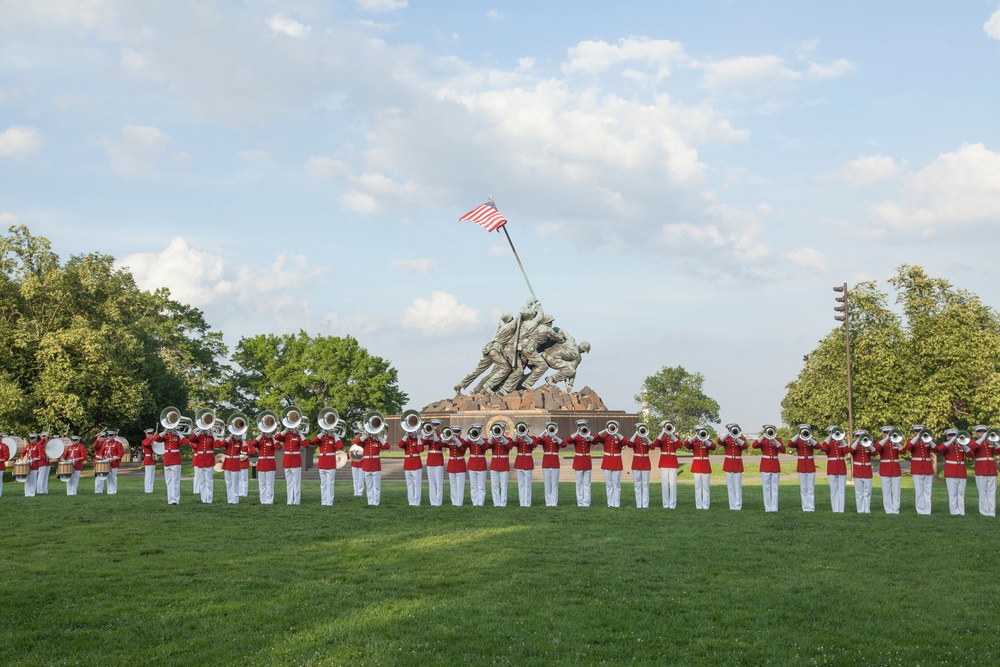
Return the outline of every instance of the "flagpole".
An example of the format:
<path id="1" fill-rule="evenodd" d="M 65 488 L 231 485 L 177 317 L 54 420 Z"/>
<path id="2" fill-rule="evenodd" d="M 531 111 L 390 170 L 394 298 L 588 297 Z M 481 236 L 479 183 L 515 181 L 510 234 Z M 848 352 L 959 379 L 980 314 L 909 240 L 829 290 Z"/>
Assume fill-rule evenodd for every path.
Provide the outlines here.
<path id="1" fill-rule="evenodd" d="M 510 236 L 506 229 L 506 224 L 501 226 L 510 246 L 521 271 L 530 293 L 533 299 L 537 302 L 538 300 L 534 292 L 518 254 L 513 244 Z M 495 207 L 495 203 L 491 195 L 488 197 L 491 204 Z"/>

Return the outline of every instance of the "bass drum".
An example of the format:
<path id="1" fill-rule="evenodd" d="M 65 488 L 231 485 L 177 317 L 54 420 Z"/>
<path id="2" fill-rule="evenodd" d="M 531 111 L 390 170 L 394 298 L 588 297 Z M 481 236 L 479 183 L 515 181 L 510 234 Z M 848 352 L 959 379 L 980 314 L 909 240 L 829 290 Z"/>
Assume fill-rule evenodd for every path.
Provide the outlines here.
<path id="1" fill-rule="evenodd" d="M 10 454 L 10 460 L 13 460 L 17 458 L 19 453 L 23 451 L 25 446 L 24 440 L 17 436 L 4 436 L 2 442 L 8 446 Z"/>
<path id="2" fill-rule="evenodd" d="M 61 438 L 53 438 L 46 442 L 45 449 L 45 454 L 50 459 L 57 459 L 63 455 L 68 444 L 67 441 Z"/>

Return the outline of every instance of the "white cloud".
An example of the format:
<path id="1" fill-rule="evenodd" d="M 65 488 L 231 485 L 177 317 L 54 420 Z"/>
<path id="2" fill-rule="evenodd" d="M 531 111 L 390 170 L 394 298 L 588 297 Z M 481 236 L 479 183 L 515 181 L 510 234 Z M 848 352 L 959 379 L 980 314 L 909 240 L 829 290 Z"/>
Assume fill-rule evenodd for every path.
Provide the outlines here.
<path id="1" fill-rule="evenodd" d="M 350 172 L 350 166 L 346 162 L 326 157 L 311 157 L 305 161 L 305 169 L 310 178 L 317 180 L 340 180 L 347 176 Z"/>
<path id="2" fill-rule="evenodd" d="M 341 204 L 345 209 L 365 214 L 375 214 L 382 211 L 382 207 L 376 199 L 372 195 L 352 190 L 340 196 L 339 200 Z"/>
<path id="3" fill-rule="evenodd" d="M 430 300 L 418 298 L 403 312 L 400 322 L 404 329 L 416 331 L 427 337 L 446 337 L 474 331 L 479 323 L 479 312 L 474 308 L 460 304 L 454 295 L 441 291 L 433 291 Z"/>
<path id="4" fill-rule="evenodd" d="M 511 252 L 508 245 L 497 244 L 491 246 L 488 251 L 489 255 L 495 257 L 503 257 L 508 256 Z"/>
<path id="5" fill-rule="evenodd" d="M 427 258 L 418 258 L 412 259 L 395 260 L 391 262 L 392 269 L 402 273 L 418 275 L 429 274 L 434 268 L 434 261 Z"/>
<path id="6" fill-rule="evenodd" d="M 266 160 L 270 157 L 268 152 L 262 150 L 252 149 L 245 149 L 238 152 L 239 157 L 247 161 L 261 161 Z"/>
<path id="7" fill-rule="evenodd" d="M 1000 153 L 989 150 L 982 144 L 968 144 L 956 151 L 939 155 L 929 166 L 906 178 L 898 201 L 887 200 L 870 206 L 879 224 L 888 230 L 930 236 L 943 227 L 980 223 L 997 223 L 1000 219 Z"/>
<path id="8" fill-rule="evenodd" d="M 487 12 L 487 18 L 494 20 L 502 20 L 504 17 L 500 11 L 496 9 L 489 9 Z"/>
<path id="9" fill-rule="evenodd" d="M 10 157 L 21 158 L 35 153 L 39 150 L 41 143 L 41 136 L 36 128 L 28 126 L 10 126 L 0 134 L 0 157 Z"/>
<path id="10" fill-rule="evenodd" d="M 303 38 L 308 37 L 313 28 L 293 19 L 279 15 L 275 15 L 268 21 L 268 25 L 273 32 L 299 38 Z"/>
<path id="11" fill-rule="evenodd" d="M 0 211 L 0 226 L 6 227 L 17 224 L 19 217 L 15 214 L 11 212 Z"/>
<path id="12" fill-rule="evenodd" d="M 358 337 L 366 336 L 394 324 L 383 318 L 359 313 L 346 316 L 333 312 L 327 312 L 321 318 L 326 328 L 331 334 L 340 336 L 347 335 Z"/>
<path id="13" fill-rule="evenodd" d="M 797 69 L 787 63 L 784 58 L 774 54 L 763 54 L 754 56 L 737 56 L 714 61 L 703 61 L 692 65 L 704 71 L 702 85 L 707 89 L 718 92 L 767 94 L 801 84 L 844 76 L 853 71 L 854 67 L 848 60 L 840 59 L 825 63 L 807 61 L 804 69 Z"/>
<path id="14" fill-rule="evenodd" d="M 361 10 L 379 13 L 387 13 L 408 7 L 408 0 L 353 0 L 354 4 Z"/>
<path id="15" fill-rule="evenodd" d="M 582 41 L 568 50 L 569 59 L 563 66 L 564 71 L 568 73 L 580 71 L 590 74 L 598 74 L 624 62 L 629 62 L 646 65 L 656 70 L 658 78 L 668 76 L 673 65 L 687 60 L 682 44 L 668 40 L 654 40 L 644 37 L 630 37 L 619 40 L 618 44 L 610 44 L 604 41 Z"/>
<path id="16" fill-rule="evenodd" d="M 983 29 L 987 36 L 993 39 L 1000 40 L 1000 10 L 996 10 L 983 25 Z"/>
<path id="17" fill-rule="evenodd" d="M 822 273 L 828 273 L 832 268 L 832 264 L 821 251 L 808 247 L 800 247 L 784 255 L 786 260 L 802 268 Z"/>
<path id="18" fill-rule="evenodd" d="M 19 99 L 23 96 L 23 91 L 17 89 L 9 88 L 4 89 L 0 87 L 0 105 Z"/>
<path id="19" fill-rule="evenodd" d="M 856 186 L 867 186 L 878 182 L 895 178 L 901 173 L 901 166 L 891 157 L 878 155 L 862 156 L 845 164 L 836 170 L 832 175 L 834 179 L 847 185 Z"/>
<path id="20" fill-rule="evenodd" d="M 148 173 L 167 152 L 172 143 L 171 138 L 155 126 L 124 126 L 119 139 L 104 138 L 99 142 L 107 151 L 112 167 L 121 175 L 130 176 Z M 183 160 L 186 154 L 176 152 L 173 157 Z"/>

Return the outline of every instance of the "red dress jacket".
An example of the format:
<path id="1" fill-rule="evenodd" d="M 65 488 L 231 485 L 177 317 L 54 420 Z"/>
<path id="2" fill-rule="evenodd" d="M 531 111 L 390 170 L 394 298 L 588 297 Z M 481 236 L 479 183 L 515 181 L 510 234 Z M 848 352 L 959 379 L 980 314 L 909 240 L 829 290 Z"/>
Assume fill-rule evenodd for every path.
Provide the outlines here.
<path id="1" fill-rule="evenodd" d="M 245 441 L 245 439 L 241 448 L 241 453 L 246 455 L 246 458 L 240 460 L 240 470 L 249 470 L 250 466 L 250 457 L 256 455 L 256 450 L 252 442 Z"/>
<path id="2" fill-rule="evenodd" d="M 598 434 L 595 438 L 595 442 L 600 442 L 603 447 L 603 453 L 601 467 L 602 470 L 618 471 L 623 470 L 622 456 L 624 436 L 615 436 L 609 433 L 603 435 Z"/>
<path id="3" fill-rule="evenodd" d="M 659 448 L 661 452 L 658 463 L 658 468 L 671 468 L 675 469 L 679 467 L 679 463 L 676 454 L 677 448 L 682 446 L 680 440 L 675 436 L 661 433 L 652 444 L 652 448 Z"/>
<path id="4" fill-rule="evenodd" d="M 285 469 L 302 467 L 302 460 L 301 451 L 303 447 L 309 447 L 308 442 L 304 442 L 302 436 L 296 431 L 286 431 L 276 435 L 275 440 L 282 443 L 281 447 L 284 451 L 282 467 Z"/>
<path id="5" fill-rule="evenodd" d="M 945 454 L 945 467 L 944 476 L 947 478 L 963 478 L 967 479 L 968 475 L 965 465 L 965 460 L 966 454 L 964 450 L 958 443 L 956 438 L 953 438 L 947 442 L 937 446 L 936 451 Z"/>
<path id="6" fill-rule="evenodd" d="M 756 439 L 753 444 L 753 448 L 761 450 L 760 473 L 780 473 L 780 464 L 778 458 L 778 454 L 786 451 L 786 447 L 780 438 L 769 440 L 761 436 Z"/>
<path id="7" fill-rule="evenodd" d="M 82 471 L 84 461 L 88 458 L 87 448 L 78 442 L 77 444 L 72 444 L 66 448 L 61 458 L 64 461 L 72 461 L 74 465 L 74 469 L 78 471 Z"/>
<path id="8" fill-rule="evenodd" d="M 818 445 L 805 440 L 797 434 L 789 440 L 788 445 L 795 449 L 797 457 L 797 473 L 815 473 L 816 471 L 814 456 L 814 452 Z"/>
<path id="9" fill-rule="evenodd" d="M 167 432 L 155 435 L 155 441 L 164 443 L 163 466 L 181 465 L 182 461 L 180 451 L 180 447 L 189 444 L 189 440 L 172 431 Z"/>
<path id="10" fill-rule="evenodd" d="M 216 448 L 216 442 L 213 436 L 209 433 L 203 433 L 199 435 L 194 435 L 189 438 L 193 451 L 192 464 L 196 467 L 205 468 L 214 467 L 215 463 L 214 449 Z M 219 442 L 221 447 L 222 441 Z"/>
<path id="11" fill-rule="evenodd" d="M 899 459 L 902 449 L 898 447 L 886 437 L 874 444 L 880 459 L 879 473 L 881 477 L 901 477 L 901 469 Z"/>
<path id="12" fill-rule="evenodd" d="M 111 463 L 111 468 L 115 469 L 119 468 L 124 452 L 122 444 L 115 439 L 99 439 L 94 443 L 95 459 L 110 459 Z"/>
<path id="13" fill-rule="evenodd" d="M 485 453 L 488 448 L 488 444 L 482 438 L 475 440 L 467 440 L 466 443 L 469 453 L 468 468 L 469 471 L 487 471 L 487 466 Z"/>
<path id="14" fill-rule="evenodd" d="M 234 436 L 222 441 L 224 450 L 223 471 L 238 472 L 240 469 L 240 459 L 242 450 L 243 438 Z"/>
<path id="15" fill-rule="evenodd" d="M 692 450 L 694 457 L 691 467 L 692 474 L 710 474 L 712 470 L 709 456 L 710 451 L 716 449 L 716 444 L 710 440 L 706 441 L 702 441 L 693 437 L 684 442 L 684 446 Z"/>
<path id="16" fill-rule="evenodd" d="M 819 447 L 827 456 L 827 475 L 846 475 L 847 473 L 845 457 L 850 448 L 847 444 L 842 441 L 838 442 L 828 437 Z"/>
<path id="17" fill-rule="evenodd" d="M 542 448 L 543 454 L 541 465 L 542 469 L 549 468 L 561 468 L 559 457 L 559 449 L 566 447 L 566 442 L 547 434 L 537 438 Z"/>
<path id="18" fill-rule="evenodd" d="M 466 473 L 467 467 L 464 454 L 468 447 L 467 443 L 456 435 L 452 440 L 446 443 L 446 449 L 448 453 L 448 458 L 446 472 L 450 474 Z"/>
<path id="19" fill-rule="evenodd" d="M 497 438 L 491 437 L 487 442 L 487 448 L 491 450 L 492 454 L 489 466 L 490 471 L 510 471 L 509 453 L 512 448 L 512 443 L 504 436 Z"/>
<path id="20" fill-rule="evenodd" d="M 262 435 L 259 439 L 253 440 L 250 444 L 257 452 L 258 456 L 257 469 L 258 472 L 272 472 L 276 471 L 276 451 L 278 448 L 272 435 Z"/>
<path id="21" fill-rule="evenodd" d="M 404 470 L 419 470 L 423 467 L 420 455 L 424 448 L 419 439 L 413 435 L 409 435 L 399 441 L 397 446 L 404 450 Z"/>
<path id="22" fill-rule="evenodd" d="M 592 463 L 591 448 L 594 441 L 592 436 L 585 437 L 575 433 L 574 435 L 566 439 L 566 443 L 574 446 L 575 454 L 572 466 L 574 470 L 585 471 L 592 470 Z"/>
<path id="23" fill-rule="evenodd" d="M 532 453 L 533 449 L 539 444 L 537 438 L 529 435 L 522 438 L 515 438 L 516 455 L 514 465 L 514 469 L 525 470 L 534 470 L 534 461 Z"/>
<path id="24" fill-rule="evenodd" d="M 143 451 L 143 466 L 155 465 L 155 456 L 151 446 L 155 440 L 155 435 L 150 435 L 149 437 L 143 440 L 141 444 Z"/>
<path id="25" fill-rule="evenodd" d="M 383 443 L 375 437 L 366 434 L 362 439 L 362 446 L 364 449 L 364 457 L 362 463 L 362 467 L 365 472 L 377 472 L 381 471 L 381 452 L 391 448 L 388 442 Z"/>
<path id="26" fill-rule="evenodd" d="M 851 448 L 853 465 L 852 466 L 853 477 L 859 479 L 870 479 L 873 477 L 872 468 L 873 452 L 859 444 L 852 444 Z"/>
<path id="27" fill-rule="evenodd" d="M 925 443 L 918 437 L 914 437 L 905 444 L 904 451 L 911 451 L 911 475 L 935 475 L 935 470 L 933 453 L 938 445 L 934 442 Z"/>
<path id="28" fill-rule="evenodd" d="M 443 448 L 444 446 L 437 434 L 435 435 L 429 438 L 422 438 L 421 442 L 427 450 L 426 467 L 436 466 L 444 466 Z"/>
<path id="29" fill-rule="evenodd" d="M 317 458 L 317 468 L 323 470 L 336 470 L 336 452 L 344 448 L 342 441 L 331 435 L 323 433 L 312 438 L 311 445 L 318 445 Z"/>
<path id="30" fill-rule="evenodd" d="M 632 439 L 627 439 L 623 441 L 623 445 L 634 450 L 631 466 L 631 471 L 646 471 L 651 470 L 650 460 L 649 456 L 652 445 L 642 438 L 637 436 Z"/>
<path id="31" fill-rule="evenodd" d="M 975 475 L 980 476 L 997 476 L 997 469 L 995 457 L 998 449 L 987 439 L 983 438 L 982 440 L 972 440 L 969 445 L 972 453 L 975 458 Z"/>
<path id="32" fill-rule="evenodd" d="M 718 444 L 722 446 L 725 453 L 725 457 L 723 465 L 723 471 L 729 473 L 744 473 L 743 451 L 750 447 L 745 438 L 733 438 L 731 434 L 725 437 L 718 440 Z"/>

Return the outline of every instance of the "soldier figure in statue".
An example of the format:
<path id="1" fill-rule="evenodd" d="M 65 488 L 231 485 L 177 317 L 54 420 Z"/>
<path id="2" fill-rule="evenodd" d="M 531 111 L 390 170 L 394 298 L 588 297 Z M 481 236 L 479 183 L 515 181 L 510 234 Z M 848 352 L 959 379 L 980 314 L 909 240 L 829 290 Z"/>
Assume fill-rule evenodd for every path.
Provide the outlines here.
<path id="1" fill-rule="evenodd" d="M 591 347 L 589 343 L 583 340 L 578 346 L 570 334 L 566 334 L 565 342 L 553 345 L 543 350 L 542 354 L 548 366 L 557 372 L 545 378 L 545 382 L 552 386 L 557 386 L 559 381 L 565 381 L 566 391 L 571 392 L 575 380 L 576 370 L 582 359 L 582 354 L 590 351 Z"/>

